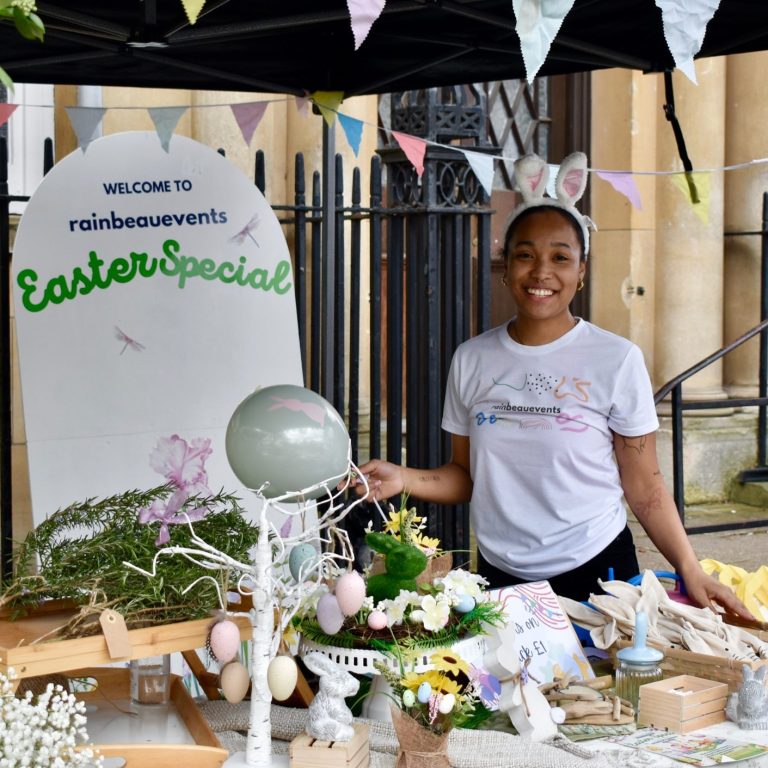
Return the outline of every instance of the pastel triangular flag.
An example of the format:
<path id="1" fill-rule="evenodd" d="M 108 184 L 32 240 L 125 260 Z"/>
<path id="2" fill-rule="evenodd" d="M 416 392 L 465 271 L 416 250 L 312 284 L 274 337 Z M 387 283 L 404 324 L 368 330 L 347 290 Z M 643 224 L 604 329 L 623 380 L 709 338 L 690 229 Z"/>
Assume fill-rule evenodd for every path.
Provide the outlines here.
<path id="1" fill-rule="evenodd" d="M 333 125 L 338 108 L 343 99 L 343 92 L 337 91 L 332 92 L 324 91 L 316 91 L 311 94 L 311 99 L 318 108 L 329 127 Z"/>
<path id="2" fill-rule="evenodd" d="M 269 102 L 250 102 L 248 103 L 239 103 L 230 105 L 232 111 L 246 144 L 250 145 L 251 140 L 255 131 L 264 115 Z"/>
<path id="3" fill-rule="evenodd" d="M 615 172 L 597 171 L 597 176 L 609 183 L 616 191 L 626 196 L 634 208 L 638 210 L 642 210 L 642 206 L 640 194 L 632 174 L 624 172 Z"/>
<path id="4" fill-rule="evenodd" d="M 304 96 L 295 96 L 295 101 L 298 112 L 304 117 L 308 117 L 308 110 L 310 99 L 308 95 Z"/>
<path id="5" fill-rule="evenodd" d="M 187 106 L 180 106 L 178 107 L 162 107 L 148 108 L 148 112 L 154 124 L 163 149 L 167 152 L 169 151 L 169 145 L 173 132 L 181 117 L 187 110 Z"/>
<path id="6" fill-rule="evenodd" d="M 527 82 L 531 83 L 544 63 L 554 40 L 566 16 L 574 4 L 574 0 L 513 0 L 513 8 L 516 20 L 516 31 L 520 40 L 522 54 L 525 66 Z"/>
<path id="7" fill-rule="evenodd" d="M 191 24 L 195 24 L 202 9 L 205 4 L 206 0 L 181 0 L 183 6 L 190 23 Z"/>
<path id="8" fill-rule="evenodd" d="M 369 33 L 371 28 L 382 12 L 387 0 L 347 0 L 347 5 L 350 16 L 352 30 L 355 42 L 355 50 L 359 49 Z"/>
<path id="9" fill-rule="evenodd" d="M 65 107 L 66 111 L 73 129 L 76 135 L 79 145 L 84 153 L 90 143 L 94 138 L 106 111 L 106 108 L 84 107 Z"/>
<path id="10" fill-rule="evenodd" d="M 709 173 L 697 172 L 687 174 L 683 172 L 672 174 L 670 178 L 677 188 L 691 201 L 693 209 L 696 214 L 705 226 L 709 224 L 709 214 L 711 191 L 711 181 Z M 689 181 L 688 175 L 690 175 L 690 181 L 693 182 L 693 189 Z"/>
<path id="11" fill-rule="evenodd" d="M 419 177 L 421 177 L 424 171 L 424 158 L 426 151 L 426 141 L 411 135 L 401 133 L 393 130 L 392 134 L 405 154 L 407 158 L 415 168 Z"/>
<path id="12" fill-rule="evenodd" d="M 664 34 L 668 47 L 676 65 L 693 83 L 697 83 L 693 58 L 699 51 L 703 43 L 707 25 L 714 15 L 721 0 L 656 0 L 656 7 L 661 8 Z"/>
<path id="13" fill-rule="evenodd" d="M 17 107 L 17 104 L 0 103 L 0 127 L 6 123 L 10 117 Z"/>
<path id="14" fill-rule="evenodd" d="M 495 171 L 494 162 L 495 158 L 493 156 L 473 151 L 462 150 L 472 170 L 488 196 L 492 196 L 493 182 Z"/>
<path id="15" fill-rule="evenodd" d="M 358 156 L 359 149 L 362 137 L 363 121 L 338 112 L 338 117 L 347 139 L 356 157 Z"/>

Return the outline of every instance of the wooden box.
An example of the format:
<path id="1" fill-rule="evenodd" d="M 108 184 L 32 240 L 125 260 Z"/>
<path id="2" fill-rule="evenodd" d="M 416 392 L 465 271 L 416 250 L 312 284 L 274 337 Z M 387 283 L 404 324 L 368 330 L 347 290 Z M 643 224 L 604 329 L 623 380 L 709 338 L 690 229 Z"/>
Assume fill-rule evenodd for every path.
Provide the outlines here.
<path id="1" fill-rule="evenodd" d="M 304 733 L 294 738 L 289 747 L 290 763 L 290 768 L 366 768 L 369 764 L 369 749 L 368 726 L 360 723 L 354 724 L 355 736 L 348 742 L 332 742 L 316 740 Z"/>
<path id="2" fill-rule="evenodd" d="M 656 682 L 643 685 L 639 687 L 639 701 L 638 724 L 666 729 L 680 733 L 685 733 L 725 721 L 725 707 L 728 695 L 728 684 L 688 675 L 679 675 Z"/>

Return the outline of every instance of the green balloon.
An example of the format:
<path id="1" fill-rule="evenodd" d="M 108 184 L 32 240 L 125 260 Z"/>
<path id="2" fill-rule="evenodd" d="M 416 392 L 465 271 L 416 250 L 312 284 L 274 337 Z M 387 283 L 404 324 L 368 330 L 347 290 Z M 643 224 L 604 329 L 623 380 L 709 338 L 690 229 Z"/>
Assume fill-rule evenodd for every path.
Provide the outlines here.
<path id="1" fill-rule="evenodd" d="M 285 384 L 258 389 L 239 404 L 229 422 L 226 435 L 226 452 L 231 467 L 238 479 L 249 489 L 258 489 L 268 483 L 263 492 L 268 499 L 289 494 L 298 495 L 305 489 L 327 480 L 331 491 L 349 471 L 349 437 L 342 418 L 329 402 L 311 390 L 298 386 Z M 307 498 L 317 498 L 325 494 L 325 489 L 321 488 L 303 495 Z"/>

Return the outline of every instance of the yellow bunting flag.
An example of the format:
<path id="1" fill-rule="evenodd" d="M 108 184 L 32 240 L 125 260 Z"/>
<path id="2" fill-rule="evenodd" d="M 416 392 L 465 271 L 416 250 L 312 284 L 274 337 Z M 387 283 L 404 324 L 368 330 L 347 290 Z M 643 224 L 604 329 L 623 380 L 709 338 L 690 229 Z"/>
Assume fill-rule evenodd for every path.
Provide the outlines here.
<path id="1" fill-rule="evenodd" d="M 313 103 L 317 106 L 326 122 L 331 127 L 335 120 L 337 110 L 343 99 L 344 93 L 340 91 L 315 91 L 310 96 Z"/>
<path id="2" fill-rule="evenodd" d="M 183 6 L 190 23 L 194 25 L 196 23 L 197 19 L 205 4 L 206 0 L 181 0 Z"/>
<path id="3" fill-rule="evenodd" d="M 705 226 L 709 224 L 709 214 L 711 191 L 711 184 L 710 173 L 700 172 L 695 172 L 688 174 L 681 172 L 670 175 L 670 178 L 677 188 L 691 201 L 694 212 L 699 218 Z M 690 176 L 694 186 L 692 191 L 688 176 Z M 694 191 L 698 199 L 693 199 Z"/>

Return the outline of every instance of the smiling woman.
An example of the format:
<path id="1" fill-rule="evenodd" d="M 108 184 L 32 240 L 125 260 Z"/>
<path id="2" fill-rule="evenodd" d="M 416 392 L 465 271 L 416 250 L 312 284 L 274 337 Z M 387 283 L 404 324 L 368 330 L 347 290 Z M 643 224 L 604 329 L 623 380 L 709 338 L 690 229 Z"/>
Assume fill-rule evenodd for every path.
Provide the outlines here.
<path id="1" fill-rule="evenodd" d="M 514 212 L 503 244 L 506 263 L 503 281 L 518 307 L 515 318 L 460 345 L 454 355 L 447 385 L 442 426 L 451 436 L 452 460 L 428 472 L 375 460 L 360 467 L 377 499 L 403 492 L 436 503 L 470 502 L 470 518 L 478 546 L 478 570 L 493 587 L 547 579 L 556 593 L 577 600 L 586 600 L 612 572 L 616 579 L 629 580 L 639 569 L 624 503 L 628 504 L 657 547 L 682 576 L 690 597 L 704 606 L 715 601 L 745 616 L 749 613 L 731 592 L 704 573 L 685 533 L 658 466 L 654 441 L 658 423 L 651 385 L 640 349 L 633 343 L 572 315 L 570 305 L 586 274 L 592 222 L 574 207 L 584 192 L 587 176 L 587 157 L 578 152 L 562 161 L 555 185 L 556 198 L 545 196 L 549 166 L 533 154 L 516 161 L 515 178 L 524 201 Z"/>

